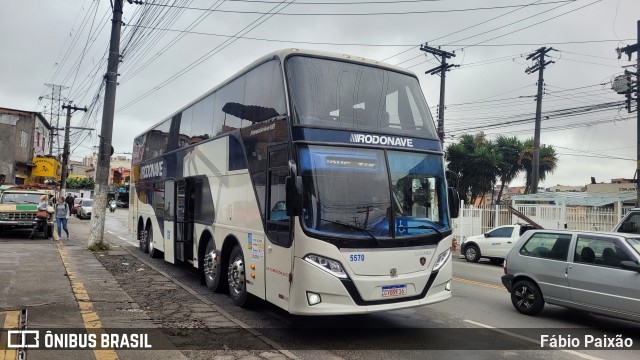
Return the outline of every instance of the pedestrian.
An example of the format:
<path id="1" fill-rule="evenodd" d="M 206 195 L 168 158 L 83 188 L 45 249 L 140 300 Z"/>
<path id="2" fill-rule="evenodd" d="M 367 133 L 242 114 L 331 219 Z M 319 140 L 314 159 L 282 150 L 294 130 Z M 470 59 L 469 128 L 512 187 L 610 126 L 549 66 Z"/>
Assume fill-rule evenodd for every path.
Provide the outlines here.
<path id="1" fill-rule="evenodd" d="M 48 227 L 47 223 L 49 215 L 47 211 L 48 201 L 47 203 L 48 197 L 47 195 L 43 195 L 40 197 L 40 201 L 37 207 L 36 223 L 29 237 L 31 240 L 38 229 L 42 227 L 43 231 L 43 235 L 44 239 L 47 239 Z"/>
<path id="2" fill-rule="evenodd" d="M 72 209 L 74 205 L 74 199 L 71 193 L 68 193 L 66 199 L 65 197 L 65 201 L 68 205 L 70 210 L 71 209 Z"/>
<path id="3" fill-rule="evenodd" d="M 61 237 L 61 231 L 63 228 L 69 240 L 69 232 L 67 226 L 67 221 L 69 217 L 70 209 L 68 205 L 65 201 L 64 197 L 60 196 L 55 206 L 55 212 L 57 224 L 58 239 L 62 238 Z"/>

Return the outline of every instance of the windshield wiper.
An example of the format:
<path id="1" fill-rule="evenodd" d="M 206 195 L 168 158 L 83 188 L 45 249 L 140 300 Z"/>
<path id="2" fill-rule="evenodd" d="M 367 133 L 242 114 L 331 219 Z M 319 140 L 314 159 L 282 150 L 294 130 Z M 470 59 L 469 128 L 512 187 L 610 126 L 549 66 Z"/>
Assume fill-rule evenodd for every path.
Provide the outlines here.
<path id="1" fill-rule="evenodd" d="M 430 229 L 434 230 L 437 234 L 441 236 L 443 235 L 441 231 L 440 231 L 436 228 L 430 225 L 409 226 L 406 226 L 400 225 L 396 227 L 399 229 Z"/>
<path id="2" fill-rule="evenodd" d="M 370 231 L 365 228 L 353 225 L 346 223 L 338 222 L 321 218 L 320 220 L 326 222 L 343 226 L 349 228 L 357 230 L 359 230 L 365 233 L 372 239 L 380 246 L 381 244 L 380 240 L 375 237 Z"/>

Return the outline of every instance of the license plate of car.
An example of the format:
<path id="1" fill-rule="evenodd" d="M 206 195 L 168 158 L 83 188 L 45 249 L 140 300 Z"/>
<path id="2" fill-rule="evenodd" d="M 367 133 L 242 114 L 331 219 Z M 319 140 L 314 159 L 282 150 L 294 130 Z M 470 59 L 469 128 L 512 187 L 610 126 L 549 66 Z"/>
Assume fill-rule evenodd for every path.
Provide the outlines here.
<path id="1" fill-rule="evenodd" d="M 18 225 L 21 226 L 32 226 L 33 224 L 33 222 L 19 222 Z"/>
<path id="2" fill-rule="evenodd" d="M 407 295 L 407 287 L 406 284 L 404 284 L 400 285 L 382 286 L 382 297 L 392 297 L 403 296 Z"/>

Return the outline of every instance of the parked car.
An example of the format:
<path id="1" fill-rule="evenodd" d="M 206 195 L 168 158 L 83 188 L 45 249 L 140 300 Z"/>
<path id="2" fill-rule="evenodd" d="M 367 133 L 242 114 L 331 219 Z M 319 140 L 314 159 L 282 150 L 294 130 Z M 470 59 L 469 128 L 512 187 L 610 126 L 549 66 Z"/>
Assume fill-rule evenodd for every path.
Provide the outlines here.
<path id="1" fill-rule="evenodd" d="M 640 234 L 640 208 L 635 208 L 628 211 L 618 224 L 612 229 L 612 232 L 619 232 L 636 234 Z"/>
<path id="2" fill-rule="evenodd" d="M 516 242 L 525 232 L 534 229 L 533 225 L 525 224 L 515 224 L 511 225 L 501 226 L 493 229 L 481 235 L 467 237 L 461 244 L 461 252 L 467 261 L 472 262 L 477 262 L 482 258 L 488 258 L 493 263 L 497 265 L 501 264 L 503 260 Z"/>
<path id="3" fill-rule="evenodd" d="M 70 210 L 71 214 L 76 214 L 77 216 L 77 210 L 80 203 L 82 199 L 80 198 L 74 198 L 74 204 L 72 208 Z"/>
<path id="4" fill-rule="evenodd" d="M 640 235 L 619 233 L 555 230 L 534 230 L 525 233 L 509 253 L 504 263 L 504 274 L 501 281 L 510 293 L 512 304 L 518 312 L 527 315 L 535 315 L 541 312 L 546 302 L 552 304 L 640 322 Z"/>
<path id="5" fill-rule="evenodd" d="M 82 199 L 77 209 L 77 217 L 83 219 L 87 219 L 91 218 L 93 204 L 93 200 L 91 199 Z"/>

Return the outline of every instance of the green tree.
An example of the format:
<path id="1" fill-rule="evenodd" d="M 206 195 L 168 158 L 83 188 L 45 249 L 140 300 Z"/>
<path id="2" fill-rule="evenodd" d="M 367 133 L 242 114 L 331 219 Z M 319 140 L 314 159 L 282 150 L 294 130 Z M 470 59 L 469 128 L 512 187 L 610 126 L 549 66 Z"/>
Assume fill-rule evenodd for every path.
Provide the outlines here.
<path id="1" fill-rule="evenodd" d="M 502 160 L 499 166 L 500 170 L 498 176 L 501 184 L 500 189 L 495 202 L 500 203 L 504 188 L 507 185 L 517 177 L 524 169 L 523 165 L 520 162 L 520 157 L 523 147 L 523 143 L 519 141 L 516 137 L 512 137 L 498 136 L 495 142 L 496 142 L 497 151 L 502 154 Z"/>
<path id="2" fill-rule="evenodd" d="M 466 134 L 461 137 L 459 143 L 447 146 L 447 153 L 448 169 L 456 174 L 459 179 L 459 184 L 458 191 L 461 198 L 466 200 L 467 203 L 474 203 L 478 197 L 483 197 L 488 191 L 492 191 L 500 170 L 500 165 L 502 162 L 502 154 L 497 151 L 495 143 L 489 141 L 483 133 L 479 133 L 475 135 Z M 467 191 L 470 191 L 470 196 L 467 196 Z"/>
<path id="3" fill-rule="evenodd" d="M 551 173 L 556 169 L 558 160 L 556 151 L 553 147 L 545 145 L 541 145 L 540 149 L 538 173 L 539 171 L 539 180 L 542 181 L 546 179 L 547 174 Z M 523 144 L 522 150 L 521 150 L 519 162 L 524 168 L 526 175 L 526 179 L 525 194 L 529 194 L 532 190 L 531 177 L 533 167 L 534 139 L 527 139 Z"/>
<path id="4" fill-rule="evenodd" d="M 70 178 L 68 179 L 67 180 L 66 187 L 69 189 L 92 189 L 95 187 L 95 183 L 93 179 L 89 178 Z"/>

